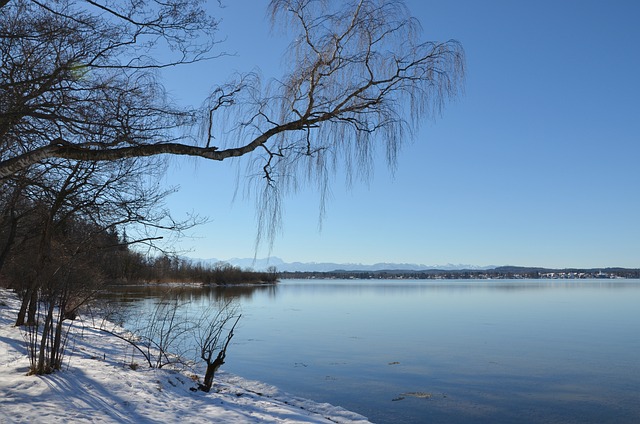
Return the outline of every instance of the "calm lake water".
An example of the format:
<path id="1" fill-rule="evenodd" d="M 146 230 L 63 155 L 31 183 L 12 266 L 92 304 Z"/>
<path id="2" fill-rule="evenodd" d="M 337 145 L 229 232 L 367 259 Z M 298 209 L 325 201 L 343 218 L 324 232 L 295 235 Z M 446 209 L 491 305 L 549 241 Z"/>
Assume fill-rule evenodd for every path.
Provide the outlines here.
<path id="1" fill-rule="evenodd" d="M 265 381 L 295 395 L 338 405 L 361 414 L 378 423 L 640 423 L 640 280 L 493 280 L 471 281 L 449 280 L 283 280 L 276 287 L 190 290 L 184 295 L 196 309 L 221 298 L 237 298 L 243 315 L 227 353 L 224 370 L 251 379 Z M 151 291 L 134 304 L 136 309 L 151 309 L 157 297 Z"/>

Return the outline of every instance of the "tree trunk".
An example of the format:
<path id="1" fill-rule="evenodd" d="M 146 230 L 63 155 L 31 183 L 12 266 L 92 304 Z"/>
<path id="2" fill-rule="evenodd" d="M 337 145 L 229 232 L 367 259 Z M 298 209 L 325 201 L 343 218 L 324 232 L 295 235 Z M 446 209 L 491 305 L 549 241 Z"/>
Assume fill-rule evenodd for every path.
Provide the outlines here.
<path id="1" fill-rule="evenodd" d="M 26 323 L 28 325 L 34 325 L 36 322 L 36 317 L 39 298 L 38 293 L 38 289 L 36 288 L 31 291 L 29 303 L 28 313 Z"/>
<path id="2" fill-rule="evenodd" d="M 25 320 L 27 309 L 29 305 L 29 301 L 31 297 L 31 292 L 30 294 L 31 289 L 29 288 L 23 296 L 21 300 L 21 305 L 16 318 L 15 326 L 22 326 L 25 324 Z"/>
<path id="3" fill-rule="evenodd" d="M 240 314 L 228 333 L 226 341 L 224 345 L 220 350 L 216 358 L 213 362 L 210 362 L 211 356 L 211 352 L 208 356 L 202 355 L 202 358 L 206 360 L 207 364 L 207 367 L 203 384 L 199 385 L 199 389 L 206 392 L 210 391 L 215 373 L 224 363 L 226 356 L 226 350 L 229 346 L 230 342 L 234 335 L 234 330 L 241 316 Z"/>
<path id="4" fill-rule="evenodd" d="M 50 353 L 51 360 L 50 362 L 52 370 L 59 370 L 62 365 L 62 357 L 63 353 L 62 348 L 63 343 L 62 342 L 63 337 L 62 333 L 63 329 L 63 323 L 65 319 L 66 311 L 66 301 L 61 300 L 59 305 L 58 316 L 56 321 L 55 332 L 51 348 L 51 355 Z"/>
<path id="5" fill-rule="evenodd" d="M 8 214 L 10 222 L 9 230 L 5 244 L 0 253 L 0 270 L 1 270 L 15 240 L 18 224 L 18 220 L 15 213 L 15 207 L 12 205 Z"/>
<path id="6" fill-rule="evenodd" d="M 217 357 L 213 362 L 208 364 L 205 374 L 204 382 L 199 386 L 200 390 L 205 392 L 209 392 L 212 386 L 213 381 L 215 373 L 220 367 L 220 366 L 224 364 L 224 360 L 226 356 L 226 348 L 219 352 Z"/>
<path id="7" fill-rule="evenodd" d="M 55 302 L 49 302 L 49 305 L 45 321 L 43 327 L 36 368 L 34 372 L 39 375 L 47 374 L 51 372 L 50 363 L 50 357 L 47 357 L 47 347 L 48 341 L 53 324 L 53 313 L 55 306 Z"/>
<path id="8" fill-rule="evenodd" d="M 37 286 L 35 282 L 28 283 L 27 289 L 22 296 L 21 305 L 16 318 L 15 326 L 31 325 L 35 325 L 35 316 L 37 308 L 38 294 Z M 29 313 L 28 318 L 27 317 L 27 312 Z"/>

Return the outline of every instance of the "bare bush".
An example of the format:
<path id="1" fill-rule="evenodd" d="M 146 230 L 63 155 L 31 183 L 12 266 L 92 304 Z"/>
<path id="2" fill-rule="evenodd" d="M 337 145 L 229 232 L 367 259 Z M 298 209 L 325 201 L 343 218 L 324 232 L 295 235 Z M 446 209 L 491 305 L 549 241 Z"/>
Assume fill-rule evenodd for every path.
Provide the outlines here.
<path id="1" fill-rule="evenodd" d="M 199 389 L 206 392 L 210 391 L 216 371 L 225 363 L 227 349 L 234 335 L 235 328 L 242 315 L 238 313 L 238 305 L 231 300 L 224 302 L 220 302 L 213 307 L 205 310 L 196 328 L 196 341 L 201 359 L 205 362 L 206 366 L 203 383 L 199 385 Z"/>

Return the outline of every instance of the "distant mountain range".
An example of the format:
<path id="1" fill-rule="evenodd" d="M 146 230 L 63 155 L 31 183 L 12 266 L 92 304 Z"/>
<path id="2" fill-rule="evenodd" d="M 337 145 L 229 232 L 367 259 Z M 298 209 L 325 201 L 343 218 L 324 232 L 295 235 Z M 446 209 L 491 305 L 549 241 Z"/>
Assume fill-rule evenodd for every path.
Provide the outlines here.
<path id="1" fill-rule="evenodd" d="M 421 264 L 399 263 L 385 263 L 387 262 L 372 264 L 349 263 L 309 262 L 286 262 L 277 257 L 262 258 L 264 259 L 242 258 L 234 258 L 223 260 L 213 258 L 201 260 L 202 263 L 213 264 L 222 262 L 245 269 L 251 268 L 256 271 L 263 271 L 272 266 L 276 267 L 278 271 L 285 272 L 321 272 L 344 271 L 402 271 L 439 270 L 483 270 L 496 268 L 492 266 L 481 267 L 472 265 L 453 264 L 430 266 Z"/>

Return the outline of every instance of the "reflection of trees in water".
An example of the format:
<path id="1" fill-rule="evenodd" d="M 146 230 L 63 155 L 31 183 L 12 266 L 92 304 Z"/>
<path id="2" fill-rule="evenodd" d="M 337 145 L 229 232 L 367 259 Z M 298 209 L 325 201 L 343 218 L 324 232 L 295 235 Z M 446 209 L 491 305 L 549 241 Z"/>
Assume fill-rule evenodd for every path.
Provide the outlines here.
<path id="1" fill-rule="evenodd" d="M 276 291 L 276 285 L 270 284 L 268 285 L 236 285 L 218 286 L 196 287 L 198 288 L 191 287 L 191 290 L 183 291 L 181 290 L 176 293 L 180 300 L 185 300 L 194 301 L 206 299 L 212 302 L 230 299 L 240 300 L 245 299 L 251 299 L 256 292 L 266 293 L 271 297 L 275 297 Z"/>
<path id="2" fill-rule="evenodd" d="M 177 299 L 181 301 L 196 301 L 205 299 L 213 301 L 228 299 L 251 299 L 254 293 L 259 292 L 267 293 L 271 297 L 275 297 L 277 288 L 275 284 L 263 285 L 243 285 L 209 286 L 181 285 L 172 286 L 166 285 L 142 285 L 120 286 L 111 286 L 103 293 L 102 298 L 110 301 L 124 304 L 138 301 L 144 299 Z"/>
<path id="3" fill-rule="evenodd" d="M 241 301 L 251 299 L 256 292 L 265 293 L 271 298 L 275 298 L 278 286 L 274 284 L 262 285 L 198 286 L 194 285 L 147 285 L 111 286 L 99 296 L 95 303 L 101 317 L 118 324 L 123 324 L 142 311 L 148 311 L 155 303 L 176 300 L 181 304 L 205 305 L 227 300 Z"/>

